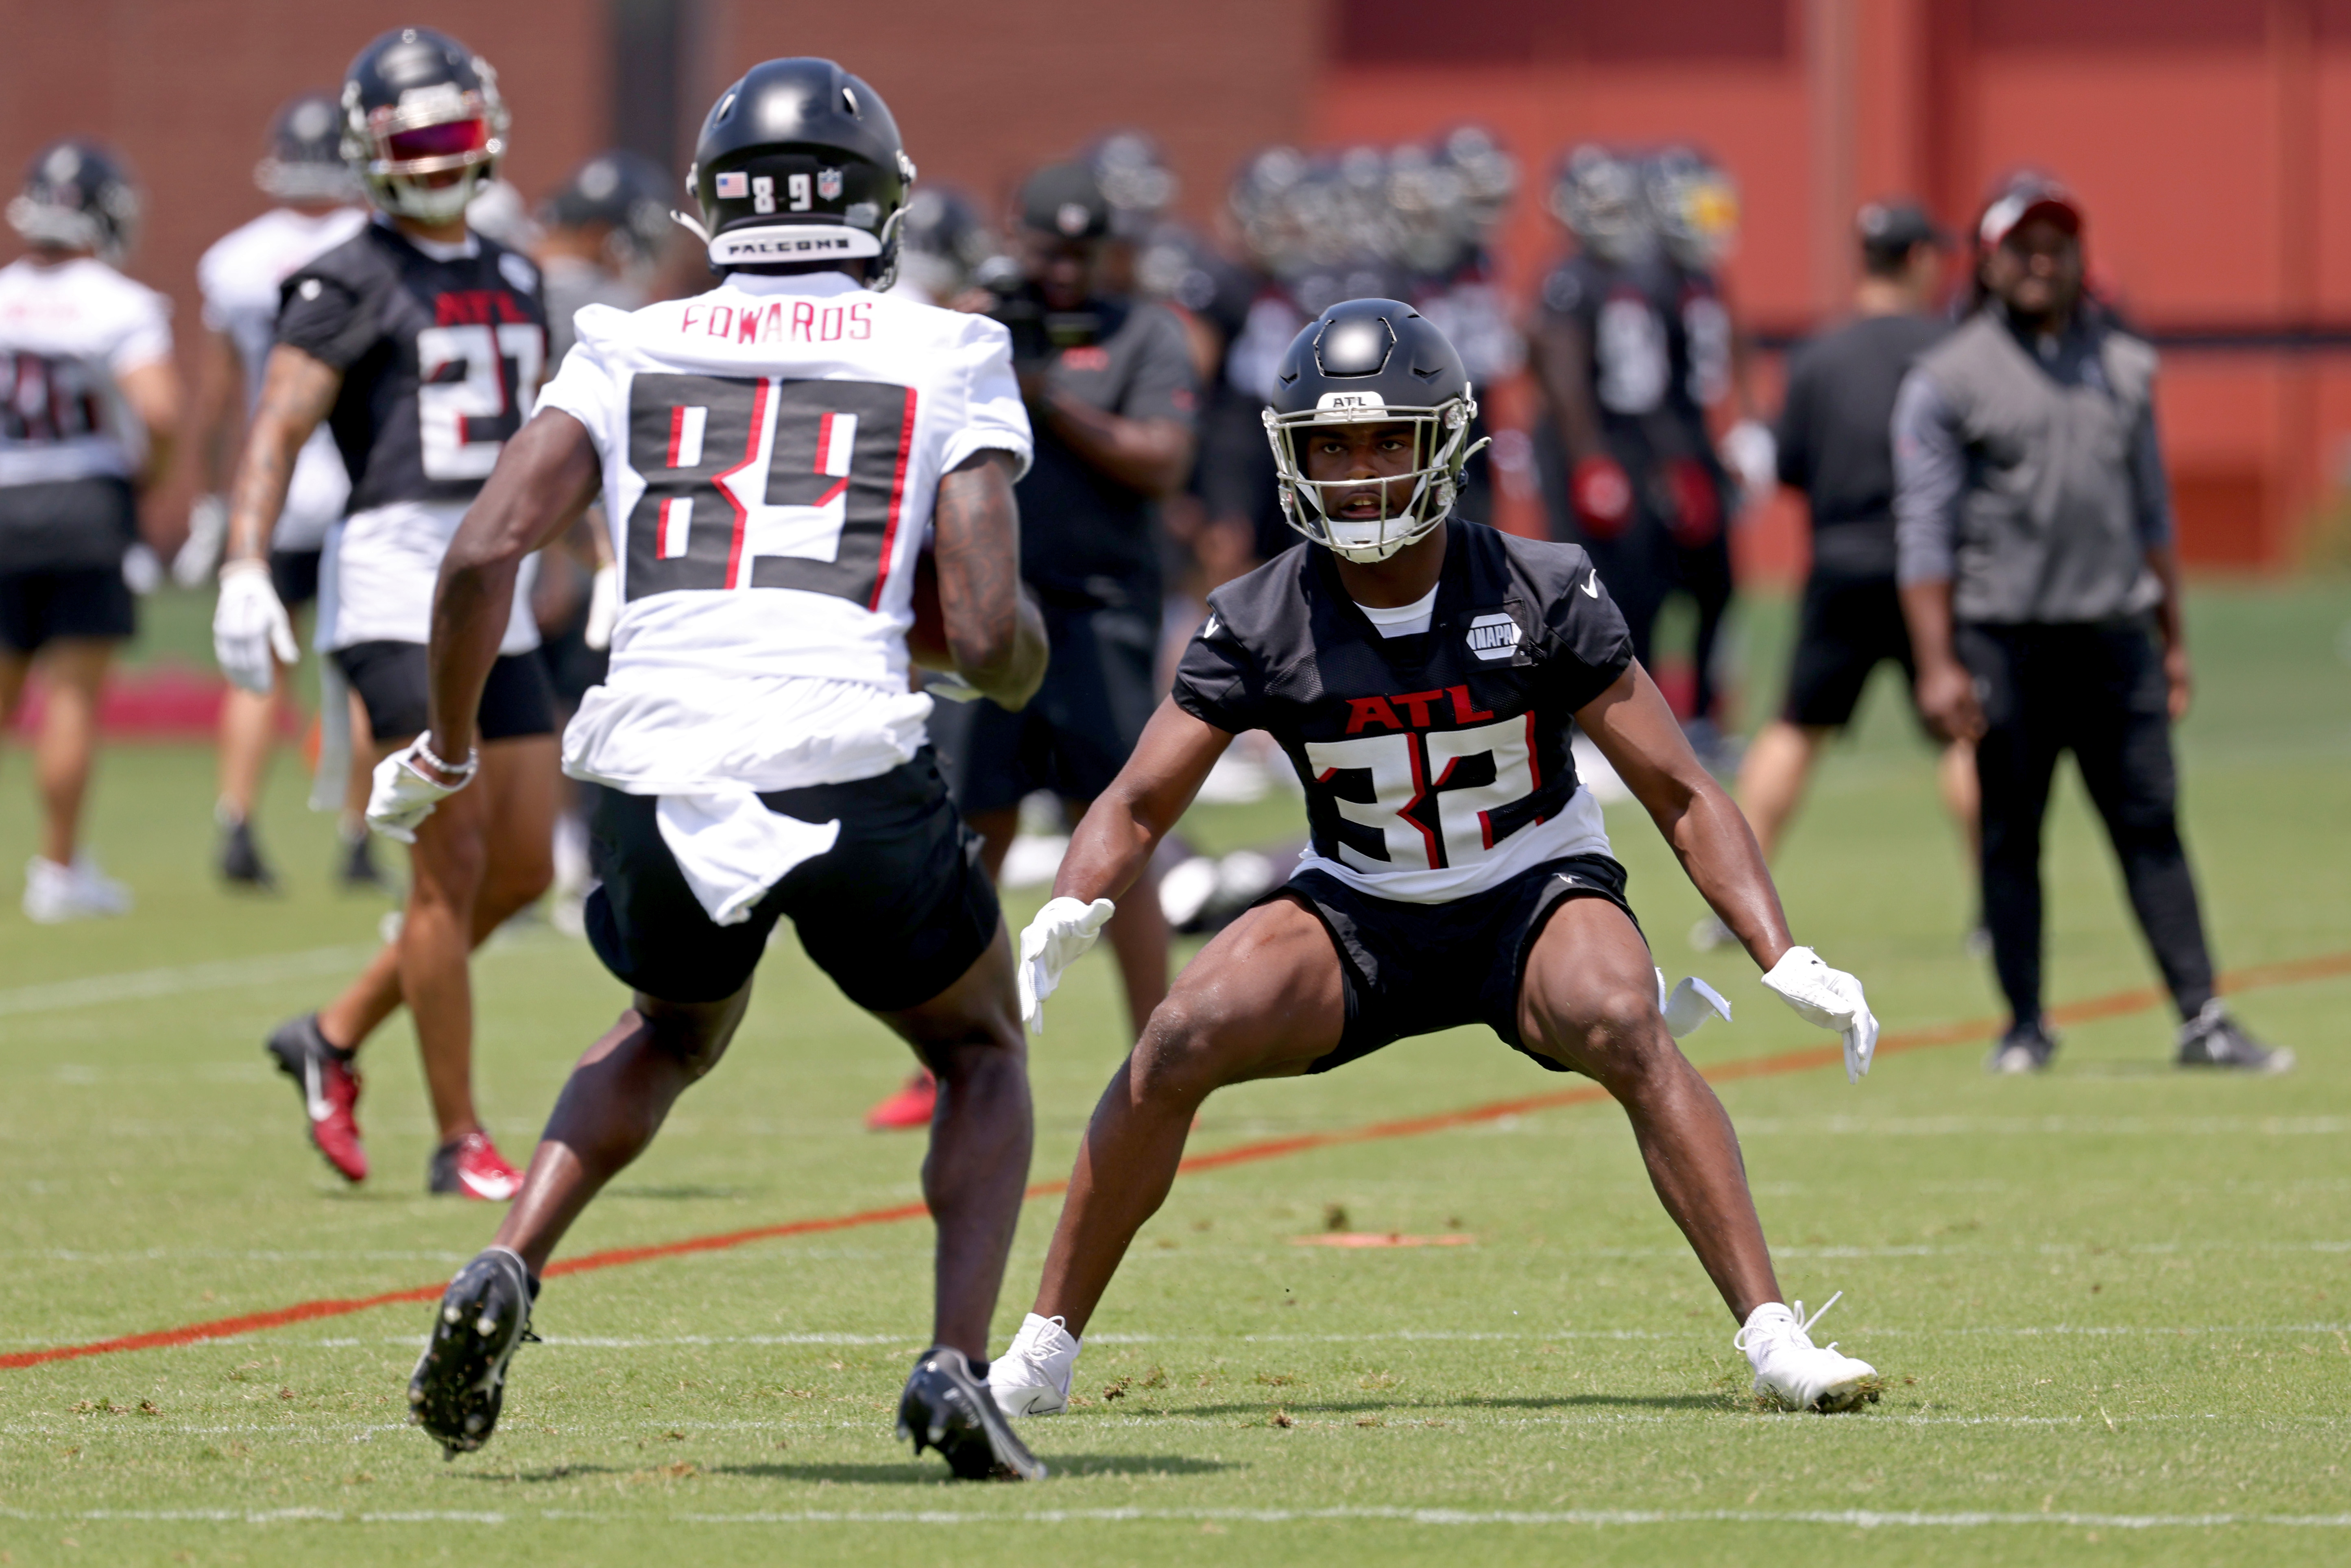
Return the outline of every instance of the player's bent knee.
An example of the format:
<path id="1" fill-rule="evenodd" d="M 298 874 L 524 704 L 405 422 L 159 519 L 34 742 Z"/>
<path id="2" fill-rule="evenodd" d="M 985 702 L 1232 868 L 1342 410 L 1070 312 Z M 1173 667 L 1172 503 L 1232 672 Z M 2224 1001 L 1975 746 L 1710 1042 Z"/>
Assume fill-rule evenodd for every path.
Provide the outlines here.
<path id="1" fill-rule="evenodd" d="M 1672 1050 L 1653 993 L 1639 987 L 1610 987 L 1574 998 L 1547 1019 L 1541 1032 L 1552 1047 L 1547 1052 L 1606 1084 L 1639 1078 Z"/>
<path id="2" fill-rule="evenodd" d="M 1169 997 L 1155 1011 L 1130 1060 L 1130 1085 L 1137 1099 L 1196 1101 L 1223 1085 L 1248 1076 L 1247 1064 L 1239 1061 L 1217 1009 L 1202 1006 L 1179 993 Z"/>

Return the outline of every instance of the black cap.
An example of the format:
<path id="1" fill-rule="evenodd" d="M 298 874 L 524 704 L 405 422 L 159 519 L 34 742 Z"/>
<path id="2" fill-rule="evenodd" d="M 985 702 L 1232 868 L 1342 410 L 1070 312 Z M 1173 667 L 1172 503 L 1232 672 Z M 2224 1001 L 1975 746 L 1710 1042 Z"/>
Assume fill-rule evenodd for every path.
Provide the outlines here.
<path id="1" fill-rule="evenodd" d="M 1097 238 L 1110 233 L 1111 208 L 1092 171 L 1079 163 L 1052 164 L 1035 172 L 1023 185 L 1019 203 L 1023 226 L 1070 240 Z"/>
<path id="2" fill-rule="evenodd" d="M 1856 215 L 1856 232 L 1865 252 L 1891 260 L 1906 255 L 1915 246 L 1925 243 L 1941 248 L 1951 246 L 1952 235 L 1936 224 L 1921 205 L 1906 198 L 1893 198 L 1865 204 Z"/>

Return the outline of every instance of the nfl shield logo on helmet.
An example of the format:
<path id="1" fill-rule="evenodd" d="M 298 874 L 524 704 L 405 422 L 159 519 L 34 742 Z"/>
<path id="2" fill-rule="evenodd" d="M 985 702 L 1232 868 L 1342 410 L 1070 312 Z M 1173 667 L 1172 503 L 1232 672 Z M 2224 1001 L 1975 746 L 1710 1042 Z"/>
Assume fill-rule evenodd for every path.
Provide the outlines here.
<path id="1" fill-rule="evenodd" d="M 748 181 L 746 172 L 737 171 L 719 172 L 716 179 L 716 195 L 721 200 L 746 198 L 748 194 Z"/>
<path id="2" fill-rule="evenodd" d="M 820 169 L 817 181 L 819 199 L 831 201 L 839 199 L 842 193 L 843 186 L 842 171 L 837 168 Z"/>

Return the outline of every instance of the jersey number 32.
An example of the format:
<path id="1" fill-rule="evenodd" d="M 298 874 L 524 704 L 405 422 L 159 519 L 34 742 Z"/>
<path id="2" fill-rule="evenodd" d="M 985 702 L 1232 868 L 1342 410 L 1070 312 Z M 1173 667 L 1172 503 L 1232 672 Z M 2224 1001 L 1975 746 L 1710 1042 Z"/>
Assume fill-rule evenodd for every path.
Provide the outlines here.
<path id="1" fill-rule="evenodd" d="M 894 383 L 640 373 L 631 382 L 630 465 L 646 484 L 627 521 L 625 589 L 629 601 L 664 592 L 775 588 L 827 593 L 876 608 L 902 509 L 916 400 L 913 390 Z"/>

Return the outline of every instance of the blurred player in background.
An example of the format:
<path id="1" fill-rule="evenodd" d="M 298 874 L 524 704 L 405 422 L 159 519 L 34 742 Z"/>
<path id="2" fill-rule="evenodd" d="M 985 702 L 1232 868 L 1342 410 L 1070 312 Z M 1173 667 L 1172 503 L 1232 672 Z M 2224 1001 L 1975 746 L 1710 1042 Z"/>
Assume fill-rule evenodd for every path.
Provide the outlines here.
<path id="1" fill-rule="evenodd" d="M 1024 580 L 1042 604 L 1053 653 L 1041 690 L 1018 713 L 984 700 L 942 706 L 931 729 L 965 819 L 980 836 L 988 874 L 998 876 L 1016 832 L 1021 799 L 1045 789 L 1080 814 L 1123 767 L 1151 713 L 1163 592 L 1155 504 L 1185 484 L 1193 460 L 1196 398 L 1189 343 L 1182 322 L 1165 308 L 1107 291 L 1106 277 L 1119 271 L 1110 204 L 1092 170 L 1075 162 L 1046 166 L 1025 182 L 1018 204 L 1019 279 L 997 296 L 992 311 L 1010 330 L 1015 368 L 1036 435 L 1035 461 L 1019 484 Z M 1155 896 L 1138 896 L 1110 935 L 1136 1031 L 1166 991 L 1169 934 Z M 933 1084 L 921 1077 L 868 1115 L 870 1126 L 925 1125 Z"/>
<path id="2" fill-rule="evenodd" d="M 1726 171 L 1692 149 L 1673 147 L 1642 161 L 1643 195 L 1660 245 L 1670 366 L 1666 391 L 1665 449 L 1659 455 L 1662 483 L 1669 498 L 1670 580 L 1690 597 L 1697 614 L 1691 657 L 1694 685 L 1685 725 L 1699 755 L 1719 769 L 1729 760 L 1718 714 L 1717 643 L 1733 592 L 1729 529 L 1747 496 L 1767 496 L 1775 479 L 1770 433 L 1758 418 L 1747 351 L 1719 274 L 1738 236 L 1738 193 Z M 1714 431 L 1725 427 L 1719 454 Z"/>
<path id="3" fill-rule="evenodd" d="M 341 110 L 329 94 L 306 94 L 283 106 L 271 125 L 268 152 L 254 172 L 256 185 L 282 204 L 216 241 L 197 264 L 206 334 L 191 437 L 201 494 L 191 509 L 189 538 L 172 563 L 174 577 L 190 588 L 210 580 L 226 538 L 228 509 L 224 495 L 243 433 L 259 402 L 279 308 L 279 285 L 290 272 L 353 236 L 366 222 L 357 183 L 341 154 Z M 275 681 L 266 693 L 232 684 L 224 695 L 219 735 L 219 871 L 231 884 L 266 889 L 277 883 L 251 824 L 283 709 L 291 700 L 289 666 L 274 661 Z M 350 494 L 350 479 L 329 431 L 316 429 L 299 453 L 272 541 L 267 566 L 277 598 L 292 616 L 318 600 L 324 544 Z M 364 820 L 369 775 L 349 736 L 353 700 L 339 671 L 327 660 L 321 669 L 321 730 L 342 726 L 340 744 L 321 744 L 321 766 L 342 761 L 340 881 L 346 886 L 381 886 Z M 365 737 L 363 707 L 357 732 Z"/>
<path id="4" fill-rule="evenodd" d="M 600 306 L 580 312 L 580 343 L 500 463 L 453 547 L 434 611 L 431 733 L 380 779 L 372 820 L 414 826 L 466 800 L 475 706 L 492 670 L 522 560 L 604 496 L 626 588 L 611 673 L 566 731 L 567 768 L 602 783 L 594 832 L 601 879 L 587 923 L 598 956 L 635 997 L 573 1071 L 496 1240 L 449 1285 L 408 1392 L 413 1416 L 453 1456 L 489 1439 L 542 1271 L 565 1234 L 603 1186 L 648 1145 L 677 1097 L 716 1065 L 741 1020 L 771 931 L 789 914 L 810 957 L 856 1002 L 905 1040 L 942 1079 L 922 1187 L 937 1227 L 934 1335 L 901 1396 L 898 1428 L 967 1478 L 1042 1475 L 986 1393 L 985 1343 L 1029 1170 L 1030 1113 L 1010 955 L 998 907 L 923 735 L 932 699 L 908 688 L 908 645 L 925 540 L 935 534 L 938 612 L 956 679 L 1017 709 L 1043 677 L 1046 628 L 1021 590 L 1014 479 L 1031 444 L 1003 328 L 888 293 L 911 162 L 880 96 L 829 59 L 769 60 L 726 90 L 705 122 L 695 154 L 701 226 L 721 282 L 707 294 L 626 315 Z"/>
<path id="5" fill-rule="evenodd" d="M 1673 528 L 1683 513 L 1665 464 L 1685 442 L 1667 406 L 1674 377 L 1673 327 L 1661 303 L 1673 293 L 1635 162 L 1606 148 L 1586 144 L 1568 154 L 1551 187 L 1549 208 L 1576 241 L 1576 252 L 1544 279 L 1529 346 L 1545 411 L 1535 430 L 1535 448 L 1555 538 L 1582 543 L 1604 578 L 1627 626 L 1635 659 L 1647 665 L 1657 611 L 1675 582 Z"/>
<path id="6" fill-rule="evenodd" d="M 165 298 L 116 270 L 135 238 L 141 201 L 120 160 L 88 141 L 62 141 L 38 153 L 5 214 L 27 253 L 0 270 L 0 731 L 15 715 L 32 669 L 41 671 L 45 711 L 33 762 L 42 808 L 40 841 L 26 867 L 23 910 L 39 923 L 126 914 L 132 897 L 81 844 L 81 814 L 95 761 L 100 693 L 114 652 L 136 632 L 136 610 L 124 563 L 139 538 L 138 497 L 166 471 L 182 407 Z"/>
<path id="7" fill-rule="evenodd" d="M 2064 187 L 2028 173 L 2000 188 L 1979 219 L 1971 315 L 1918 358 L 1901 383 L 1893 419 L 1898 587 L 1916 656 L 1917 706 L 1938 733 L 1974 742 L 1980 805 L 1982 910 L 2011 1021 L 1986 1062 L 1998 1074 L 2045 1070 L 2059 1043 L 2043 1014 L 2042 830 L 2058 755 L 2069 749 L 2118 857 L 2130 902 L 2182 1020 L 2175 1043 L 2178 1064 L 2274 1073 L 2292 1067 L 2294 1052 L 2262 1046 L 2239 1028 L 2218 997 L 2193 875 L 2179 834 L 2170 727 L 2186 716 L 2191 695 L 2169 491 L 2154 416 L 2155 350 L 2084 290 L 2083 211 Z"/>
<path id="8" fill-rule="evenodd" d="M 1583 728 L 1643 802 L 1707 899 L 1738 928 L 1765 982 L 1810 1021 L 1844 1031 L 1849 1075 L 1865 1071 L 1877 1036 L 1859 983 L 1794 944 L 1745 821 L 1691 752 L 1582 549 L 1510 537 L 1451 515 L 1471 427 L 1472 387 L 1451 344 L 1405 303 L 1361 298 L 1334 307 L 1298 335 L 1266 415 L 1288 516 L 1311 542 L 1223 589 L 1135 756 L 1081 823 L 1050 900 L 1020 938 L 1023 1013 L 1032 1021 L 1237 734 L 1264 728 L 1282 745 L 1304 787 L 1313 846 L 1290 881 L 1231 925 L 1196 958 L 1101 1097 L 1079 1155 L 1033 1309 L 988 1379 L 1008 1416 L 1049 1415 L 1067 1406 L 1081 1334 L 1135 1233 L 1165 1199 L 1201 1103 L 1228 1083 L 1331 1071 L 1410 1036 L 1479 1022 L 1547 1069 L 1591 1076 L 1625 1107 L 1656 1189 L 1731 1312 L 1760 1393 L 1802 1409 L 1844 1410 L 1868 1397 L 1872 1367 L 1809 1341 L 1806 1322 L 1783 1304 L 1728 1115 L 1674 1042 L 1722 1004 L 1691 981 L 1669 999 L 1631 911 L 1598 806 L 1578 779 L 1568 732 Z"/>
<path id="9" fill-rule="evenodd" d="M 1767 861 L 1774 854 L 1822 747 L 1849 723 L 1871 674 L 1888 660 L 1902 668 L 1907 688 L 1917 674 L 1896 588 L 1891 423 L 1896 391 L 1914 359 L 1950 329 L 1938 312 L 1947 235 L 1916 204 L 1896 201 L 1865 205 L 1857 220 L 1861 268 L 1851 321 L 1799 344 L 1789 358 L 1785 400 L 1775 431 L 1777 478 L 1807 497 L 1811 528 L 1811 561 L 1782 713 L 1757 734 L 1741 761 L 1738 794 Z M 1976 795 L 1972 747 L 1964 738 L 1947 743 L 1938 771 L 1943 798 L 1975 861 Z M 1729 929 L 1708 916 L 1692 936 L 1702 949 L 1730 942 Z"/>
<path id="10" fill-rule="evenodd" d="M 507 113 L 490 67 L 453 38 L 415 27 L 383 35 L 355 58 L 342 96 L 344 148 L 378 212 L 359 233 L 287 277 L 263 389 L 238 471 L 214 635 L 223 670 L 251 691 L 266 692 L 295 652 L 287 611 L 274 589 L 266 559 L 301 450 L 322 423 L 332 431 L 352 484 L 349 517 L 332 537 L 320 641 L 366 706 L 375 748 L 387 758 L 413 758 L 426 723 L 426 645 L 434 585 L 464 510 L 527 413 L 543 374 L 547 337 L 536 267 L 467 226 L 466 204 L 506 152 Z M 400 935 L 339 998 L 275 1030 L 266 1049 L 301 1091 L 313 1142 L 337 1172 L 356 1183 L 368 1173 L 356 1118 L 356 1051 L 404 1001 L 413 1019 L 439 1138 L 426 1172 L 428 1191 L 503 1200 L 519 1181 L 480 1124 L 472 1095 L 471 948 L 547 889 L 559 768 L 550 698 L 526 592 L 519 597 L 479 712 L 482 787 L 412 836 L 410 892 Z"/>
<path id="11" fill-rule="evenodd" d="M 977 269 L 999 256 L 998 247 L 977 205 L 953 187 L 931 187 L 910 194 L 902 224 L 900 273 L 891 288 L 919 302 L 945 308 L 956 308 L 976 286 Z"/>

